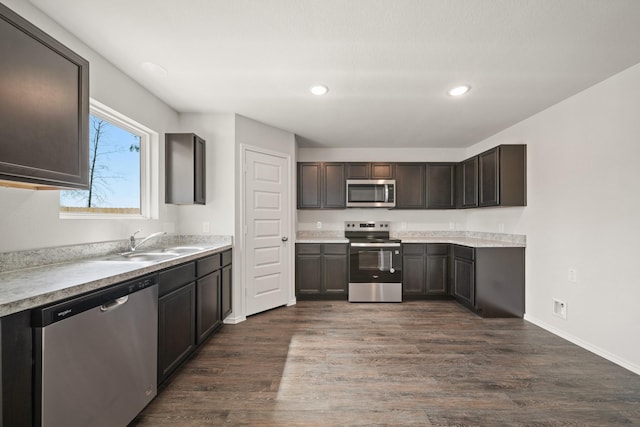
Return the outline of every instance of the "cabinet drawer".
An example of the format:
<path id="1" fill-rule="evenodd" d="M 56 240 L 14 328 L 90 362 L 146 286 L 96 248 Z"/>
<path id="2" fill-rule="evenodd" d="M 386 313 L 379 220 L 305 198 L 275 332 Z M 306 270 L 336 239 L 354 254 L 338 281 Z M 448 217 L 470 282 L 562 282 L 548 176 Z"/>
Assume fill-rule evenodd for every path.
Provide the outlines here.
<path id="1" fill-rule="evenodd" d="M 455 245 L 453 251 L 454 249 L 454 257 L 457 258 L 461 258 L 469 260 L 474 260 L 475 258 L 475 252 L 474 248 L 469 247 L 465 246 Z"/>
<path id="2" fill-rule="evenodd" d="M 232 250 L 227 250 L 221 254 L 222 260 L 222 266 L 226 266 L 232 263 Z"/>
<path id="3" fill-rule="evenodd" d="M 450 245 L 445 243 L 433 243 L 431 244 L 427 244 L 427 249 L 426 247 L 427 255 L 448 255 Z"/>
<path id="4" fill-rule="evenodd" d="M 199 278 L 214 271 L 221 268 L 221 253 L 216 254 L 212 255 L 197 261 L 197 274 Z"/>
<path id="5" fill-rule="evenodd" d="M 332 254 L 343 255 L 347 254 L 348 250 L 348 245 L 346 244 L 324 244 L 324 254 Z"/>
<path id="6" fill-rule="evenodd" d="M 403 255 L 423 255 L 425 252 L 425 246 L 427 246 L 423 243 L 410 243 L 408 244 L 404 244 L 402 245 Z"/>
<path id="7" fill-rule="evenodd" d="M 196 266 L 194 262 L 180 265 L 166 270 L 159 273 L 159 296 L 165 295 L 177 289 L 186 284 L 195 280 L 196 274 Z"/>
<path id="8" fill-rule="evenodd" d="M 296 253 L 299 254 L 320 254 L 321 252 L 321 244 L 314 244 L 307 243 L 303 244 L 296 244 Z"/>

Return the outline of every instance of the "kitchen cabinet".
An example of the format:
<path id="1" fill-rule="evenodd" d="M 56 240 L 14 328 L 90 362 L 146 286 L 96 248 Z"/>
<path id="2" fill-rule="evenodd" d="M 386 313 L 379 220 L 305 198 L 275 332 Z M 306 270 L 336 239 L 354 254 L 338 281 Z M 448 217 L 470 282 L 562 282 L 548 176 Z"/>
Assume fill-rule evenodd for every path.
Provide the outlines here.
<path id="1" fill-rule="evenodd" d="M 352 162 L 346 164 L 346 179 L 395 179 L 395 163 L 385 162 Z"/>
<path id="2" fill-rule="evenodd" d="M 416 297 L 419 298 L 423 297 L 444 296 L 448 296 L 449 258 L 449 244 L 445 244 L 431 243 L 427 244 L 421 243 L 410 243 L 408 244 L 403 244 L 403 296 L 410 298 Z"/>
<path id="3" fill-rule="evenodd" d="M 426 196 L 425 187 L 425 163 L 397 163 L 395 172 L 396 180 L 396 209 L 424 209 Z"/>
<path id="4" fill-rule="evenodd" d="M 181 205 L 188 204 L 206 204 L 206 151 L 205 140 L 192 133 L 166 133 L 165 138 L 165 203 Z"/>
<path id="5" fill-rule="evenodd" d="M 471 248 L 454 244 L 453 272 L 454 276 L 454 295 L 457 300 L 483 317 L 523 317 L 525 305 L 525 248 L 519 247 L 489 247 Z"/>
<path id="6" fill-rule="evenodd" d="M 475 249 L 463 246 L 453 245 L 453 293 L 456 299 L 471 307 L 475 307 L 475 281 L 474 277 L 475 269 Z"/>
<path id="7" fill-rule="evenodd" d="M 232 293 L 232 250 L 228 250 L 222 253 L 222 264 L 223 266 L 221 272 L 222 289 L 221 301 L 222 321 L 232 313 L 232 300 L 233 302 Z"/>
<path id="8" fill-rule="evenodd" d="M 344 209 L 346 204 L 346 194 L 345 167 L 344 163 L 299 162 L 298 165 L 298 178 L 297 205 L 298 209 Z"/>
<path id="9" fill-rule="evenodd" d="M 456 163 L 426 163 L 426 209 L 456 209 L 456 204 L 455 195 L 456 191 Z"/>
<path id="10" fill-rule="evenodd" d="M 526 145 L 500 145 L 478 155 L 478 172 L 479 198 L 478 203 L 479 207 L 492 206 L 526 206 Z"/>
<path id="11" fill-rule="evenodd" d="M 66 188 L 89 189 L 89 62 L 5 6 L 0 3 L 0 75 L 2 79 L 0 86 L 0 175 L 0 184 L 17 187 L 36 188 Z"/>
<path id="12" fill-rule="evenodd" d="M 335 244 L 331 243 L 297 243 L 296 248 L 296 276 L 295 280 L 296 292 L 296 297 L 300 299 L 347 299 L 349 259 L 348 244 L 344 243 Z"/>
<path id="13" fill-rule="evenodd" d="M 221 271 L 217 270 L 197 280 L 196 284 L 197 292 L 197 319 L 196 323 L 197 333 L 197 344 L 201 344 L 212 332 L 222 324 L 222 320 L 220 303 L 221 293 Z"/>
<path id="14" fill-rule="evenodd" d="M 195 263 L 192 262 L 168 269 L 159 273 L 158 328 L 158 384 L 163 381 L 189 356 L 196 346 L 196 276 Z"/>
<path id="15" fill-rule="evenodd" d="M 232 250 L 211 255 L 159 272 L 159 287 L 158 368 L 158 382 L 160 383 L 170 376 L 173 371 L 184 362 L 194 350 L 221 327 L 223 319 L 231 312 L 231 268 Z"/>
<path id="16" fill-rule="evenodd" d="M 456 208 L 471 208 L 478 207 L 478 157 L 476 156 L 459 163 L 456 168 L 457 198 Z"/>
<path id="17" fill-rule="evenodd" d="M 31 326 L 31 311 L 24 311 L 0 318 L 0 378 L 1 382 L 0 399 L 0 425 L 4 426 L 29 427 L 33 425 L 33 415 L 34 407 L 32 397 L 34 393 L 34 375 L 32 367 L 33 353 L 33 330 Z"/>

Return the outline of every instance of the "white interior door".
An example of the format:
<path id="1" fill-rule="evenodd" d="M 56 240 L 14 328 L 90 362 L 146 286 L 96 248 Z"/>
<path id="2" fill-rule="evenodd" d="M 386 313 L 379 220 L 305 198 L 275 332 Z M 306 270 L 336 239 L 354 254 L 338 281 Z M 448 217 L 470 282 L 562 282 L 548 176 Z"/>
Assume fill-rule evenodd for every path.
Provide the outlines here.
<path id="1" fill-rule="evenodd" d="M 290 229 L 289 200 L 289 181 L 288 158 L 276 155 L 268 154 L 247 149 L 245 153 L 245 221 L 246 279 L 245 284 L 246 316 L 287 304 L 288 298 L 290 257 L 288 233 Z"/>

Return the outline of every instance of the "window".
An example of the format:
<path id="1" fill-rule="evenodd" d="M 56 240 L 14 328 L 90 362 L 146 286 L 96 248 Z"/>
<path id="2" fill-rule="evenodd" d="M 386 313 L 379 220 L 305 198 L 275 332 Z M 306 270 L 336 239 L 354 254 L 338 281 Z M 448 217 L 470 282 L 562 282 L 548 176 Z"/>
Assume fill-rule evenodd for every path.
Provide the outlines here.
<path id="1" fill-rule="evenodd" d="M 152 179 L 151 164 L 157 165 L 157 156 L 158 134 L 145 127 L 91 99 L 89 127 L 89 190 L 61 190 L 60 195 L 60 217 L 75 218 L 86 217 L 90 218 L 103 217 L 120 218 L 124 217 L 157 218 L 157 192 L 152 189 L 157 187 L 157 179 Z"/>

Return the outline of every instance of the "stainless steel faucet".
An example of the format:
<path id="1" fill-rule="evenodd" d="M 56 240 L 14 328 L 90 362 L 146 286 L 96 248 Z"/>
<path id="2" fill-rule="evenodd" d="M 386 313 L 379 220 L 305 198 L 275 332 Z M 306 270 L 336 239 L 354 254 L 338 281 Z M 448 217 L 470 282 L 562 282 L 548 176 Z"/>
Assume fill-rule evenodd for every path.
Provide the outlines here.
<path id="1" fill-rule="evenodd" d="M 147 241 L 155 237 L 166 234 L 166 232 L 157 232 L 150 235 L 140 241 L 140 242 L 136 243 L 136 240 L 135 235 L 141 231 L 140 229 L 130 235 L 130 251 L 134 251 L 140 246 Z"/>

